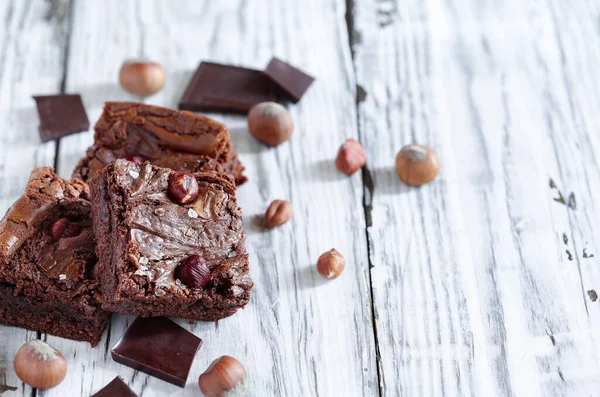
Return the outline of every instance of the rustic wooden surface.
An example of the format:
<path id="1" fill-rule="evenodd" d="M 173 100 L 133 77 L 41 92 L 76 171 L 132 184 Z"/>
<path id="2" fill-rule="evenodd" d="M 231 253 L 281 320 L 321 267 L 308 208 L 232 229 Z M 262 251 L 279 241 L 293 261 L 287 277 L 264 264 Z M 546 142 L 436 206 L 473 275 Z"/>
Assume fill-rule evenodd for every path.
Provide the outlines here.
<path id="1" fill-rule="evenodd" d="M 444 2 L 429 0 L 240 0 L 171 2 L 167 1 L 4 0 L 0 10 L 0 213 L 20 195 L 33 166 L 53 165 L 66 177 L 92 140 L 92 131 L 40 145 L 32 94 L 64 92 L 81 93 L 91 121 L 96 121 L 105 100 L 139 100 L 120 89 L 116 76 L 123 59 L 145 57 L 163 63 L 168 75 L 165 89 L 145 101 L 173 108 L 199 61 L 210 60 L 262 68 L 274 54 L 318 77 L 299 105 L 289 106 L 297 127 L 291 141 L 275 149 L 267 149 L 248 136 L 244 116 L 210 115 L 227 123 L 250 180 L 237 191 L 248 232 L 252 276 L 256 284 L 250 305 L 238 314 L 216 324 L 179 322 L 204 340 L 186 387 L 181 389 L 113 362 L 109 351 L 133 318 L 116 315 L 98 347 L 0 325 L 0 394 L 10 396 L 90 396 L 119 373 L 140 396 L 199 396 L 196 379 L 214 358 L 227 353 L 240 359 L 250 372 L 248 396 L 597 396 L 600 389 L 600 302 L 592 301 L 588 292 L 600 288 L 600 276 L 594 225 L 600 221 L 600 209 L 593 200 L 600 192 L 598 113 L 600 106 L 600 4 L 587 0 L 452 0 Z M 13 374 L 12 357 L 23 342 L 39 336 L 61 350 L 70 364 L 66 380 L 53 390 L 30 390 Z M 435 147 L 442 163 L 439 177 L 426 187 L 410 188 L 399 182 L 394 171 L 394 156 L 403 145 L 415 142 Z M 346 137 L 359 138 L 368 152 L 367 168 L 351 177 L 340 175 L 332 165 L 337 149 Z M 280 197 L 294 202 L 294 221 L 276 230 L 264 231 L 259 220 L 270 201 Z M 347 257 L 346 271 L 335 281 L 324 281 L 313 268 L 320 252 L 335 247 Z"/>

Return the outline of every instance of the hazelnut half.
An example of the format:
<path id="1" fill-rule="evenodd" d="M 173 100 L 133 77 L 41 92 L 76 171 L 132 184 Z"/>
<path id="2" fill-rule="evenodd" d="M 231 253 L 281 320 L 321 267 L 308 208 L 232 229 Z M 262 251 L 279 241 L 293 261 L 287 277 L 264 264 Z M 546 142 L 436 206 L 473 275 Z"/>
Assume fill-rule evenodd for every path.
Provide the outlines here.
<path id="1" fill-rule="evenodd" d="M 334 279 L 338 277 L 343 271 L 345 266 L 345 261 L 343 256 L 335 249 L 331 249 L 320 256 L 317 262 L 317 269 L 319 273 L 328 279 Z"/>
<path id="2" fill-rule="evenodd" d="M 128 92 L 137 96 L 148 96 L 157 92 L 163 87 L 166 78 L 164 69 L 158 63 L 145 61 L 128 60 L 123 63 L 119 73 L 119 78 L 121 86 Z"/>
<path id="3" fill-rule="evenodd" d="M 14 368 L 17 375 L 23 382 L 35 388 L 44 389 L 48 389 L 60 384 L 66 375 L 67 364 L 62 354 L 47 343 L 39 340 L 31 340 L 23 345 L 17 352 L 14 361 Z"/>
<path id="4" fill-rule="evenodd" d="M 268 228 L 273 228 L 277 226 L 281 225 L 287 222 L 291 219 L 293 211 L 293 207 L 291 202 L 284 200 L 274 200 L 270 205 L 267 210 L 265 214 L 265 221 Z"/>
<path id="5" fill-rule="evenodd" d="M 364 166 L 366 162 L 366 154 L 361 144 L 355 140 L 351 139 L 347 139 L 345 143 L 339 149 L 335 164 L 338 170 L 348 175 L 351 175 Z"/>
<path id="6" fill-rule="evenodd" d="M 400 179 L 405 183 L 409 185 L 416 186 L 424 184 L 433 180 L 437 175 L 439 168 L 439 163 L 437 155 L 433 149 L 423 145 L 412 144 L 403 147 L 398 154 L 396 158 L 396 171 Z"/>
<path id="7" fill-rule="evenodd" d="M 248 127 L 251 134 L 259 141 L 270 146 L 276 146 L 288 140 L 292 134 L 293 128 L 293 122 L 291 116 L 284 106 L 274 102 L 263 102 L 252 107 L 248 114 Z"/>
<path id="8" fill-rule="evenodd" d="M 232 357 L 228 356 L 222 356 L 212 362 L 208 369 L 199 377 L 199 386 L 202 393 L 207 397 L 239 397 L 245 394 L 247 374 L 245 368 L 239 361 Z"/>

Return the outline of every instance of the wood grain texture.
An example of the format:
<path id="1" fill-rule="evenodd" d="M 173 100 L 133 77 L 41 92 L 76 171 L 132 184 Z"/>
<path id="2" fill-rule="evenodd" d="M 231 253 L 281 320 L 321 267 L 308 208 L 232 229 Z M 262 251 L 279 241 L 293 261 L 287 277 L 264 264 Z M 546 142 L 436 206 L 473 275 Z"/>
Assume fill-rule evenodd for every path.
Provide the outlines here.
<path id="1" fill-rule="evenodd" d="M 372 178 L 373 192 L 367 191 L 371 222 L 368 229 L 382 396 L 581 396 L 596 395 L 600 385 L 598 345 L 599 303 L 590 301 L 587 291 L 600 288 L 596 243 L 600 214 L 593 200 L 599 193 L 597 93 L 600 86 L 595 70 L 599 67 L 598 5 L 591 2 L 522 1 L 403 1 L 358 1 L 353 12 L 357 81 L 365 99 L 359 104 L 360 136 L 368 152 L 368 178 Z M 436 181 L 420 188 L 408 188 L 399 182 L 393 169 L 395 155 L 403 145 L 415 142 L 430 145 L 438 151 L 442 169 Z"/>
<path id="2" fill-rule="evenodd" d="M 0 211 L 2 215 L 23 192 L 31 170 L 39 165 L 53 165 L 55 154 L 55 143 L 40 144 L 38 131 L 37 115 L 32 95 L 54 93 L 60 90 L 64 58 L 63 21 L 60 14 L 55 12 L 50 3 L 40 2 L 0 1 L 0 124 L 1 128 L 0 137 Z M 13 370 L 13 358 L 20 346 L 27 341 L 36 338 L 38 333 L 0 325 L 0 395 L 31 396 L 32 389 L 20 382 Z"/>
<path id="3" fill-rule="evenodd" d="M 247 308 L 234 316 L 216 323 L 179 323 L 205 340 L 184 390 L 112 362 L 109 351 L 132 320 L 131 316 L 114 316 L 111 326 L 98 348 L 53 337 L 47 339 L 70 359 L 70 371 L 64 382 L 57 388 L 37 394 L 44 396 L 62 396 L 77 390 L 77 394 L 88 395 L 100 388 L 119 373 L 140 396 L 198 395 L 197 378 L 216 357 L 226 354 L 239 358 L 249 371 L 249 396 L 373 395 L 378 392 L 367 271 L 367 256 L 360 175 L 348 179 L 337 173 L 332 162 L 337 148 L 347 136 L 357 136 L 352 68 L 342 1 L 329 0 L 325 11 L 321 1 L 283 3 L 275 0 L 265 1 L 190 2 L 184 7 L 173 7 L 170 1 L 115 2 L 74 1 L 66 84 L 66 92 L 81 92 L 91 120 L 97 120 L 105 100 L 138 100 L 121 90 L 117 81 L 119 67 L 124 59 L 146 57 L 160 62 L 167 70 L 167 83 L 163 91 L 146 100 L 152 104 L 174 107 L 200 60 L 211 60 L 259 68 L 264 68 L 274 54 L 320 77 L 299 105 L 289 107 L 296 124 L 292 139 L 276 149 L 269 149 L 259 144 L 248 134 L 245 117 L 212 114 L 229 126 L 234 144 L 247 168 L 248 183 L 238 189 L 238 198 L 244 213 L 251 259 L 251 274 L 256 284 L 251 301 Z M 58 173 L 67 177 L 92 140 L 90 132 L 63 139 L 60 144 Z M 333 282 L 325 282 L 314 268 L 319 254 L 334 246 L 345 255 L 348 263 L 344 276 Z M 290 223 L 269 232 L 263 228 L 261 218 L 270 202 L 278 197 L 293 201 L 295 215 Z"/>

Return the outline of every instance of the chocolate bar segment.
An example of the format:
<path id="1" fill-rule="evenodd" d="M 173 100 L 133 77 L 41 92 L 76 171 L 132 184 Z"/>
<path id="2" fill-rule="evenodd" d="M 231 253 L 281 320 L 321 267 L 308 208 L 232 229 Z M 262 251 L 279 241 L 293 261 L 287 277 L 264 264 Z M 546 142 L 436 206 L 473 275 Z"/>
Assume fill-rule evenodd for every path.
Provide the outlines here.
<path id="1" fill-rule="evenodd" d="M 285 92 L 286 96 L 290 97 L 294 103 L 297 103 L 314 80 L 314 78 L 287 63 L 282 61 L 277 58 L 273 58 L 266 69 L 266 75 L 271 79 Z"/>
<path id="2" fill-rule="evenodd" d="M 74 95 L 58 94 L 60 95 L 40 96 L 34 96 L 40 120 L 40 124 L 39 131 L 42 142 L 58 139 L 76 133 L 86 131 L 89 129 L 90 124 L 84 107 L 80 95 Z"/>
<path id="3" fill-rule="evenodd" d="M 272 101 L 278 101 L 278 86 L 261 71 L 240 67 L 208 62 L 201 62 L 179 103 L 179 109 L 183 110 L 240 113 L 245 114 L 255 105 L 261 102 Z"/>
<path id="4" fill-rule="evenodd" d="M 138 397 L 128 386 L 119 375 L 108 384 L 102 389 L 91 397 Z"/>
<path id="5" fill-rule="evenodd" d="M 163 317 L 142 318 L 138 317 L 127 330 L 123 336 L 112 350 L 112 357 L 114 361 L 125 365 L 181 387 L 185 386 L 194 357 L 201 344 L 202 340 L 167 318 Z"/>

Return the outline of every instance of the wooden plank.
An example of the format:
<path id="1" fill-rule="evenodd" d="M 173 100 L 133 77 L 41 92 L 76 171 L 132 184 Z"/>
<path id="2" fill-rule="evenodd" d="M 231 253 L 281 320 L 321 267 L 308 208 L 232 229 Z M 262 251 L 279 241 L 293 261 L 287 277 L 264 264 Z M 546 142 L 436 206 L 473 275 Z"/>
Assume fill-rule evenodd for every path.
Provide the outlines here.
<path id="1" fill-rule="evenodd" d="M 597 133 L 600 80 L 595 72 L 600 65 L 597 28 L 598 6 L 586 1 L 506 2 L 456 0 L 451 2 L 417 1 L 402 2 L 402 7 L 391 1 L 362 1 L 354 11 L 357 80 L 365 97 L 359 106 L 360 136 L 368 152 L 369 173 L 374 185 L 370 200 L 372 224 L 368 227 L 376 324 L 379 347 L 381 388 L 383 396 L 414 395 L 443 396 L 579 396 L 596 394 L 600 385 L 598 343 L 600 303 L 590 301 L 586 291 L 600 287 L 600 276 L 595 252 L 600 214 L 593 201 L 598 194 L 600 173 L 595 153 L 600 149 Z M 433 146 L 440 156 L 441 172 L 436 181 L 420 188 L 404 187 L 395 176 L 394 157 L 403 145 L 414 142 Z M 558 192 L 548 186 L 551 178 L 559 187 L 568 205 L 568 196 L 574 191 L 576 210 L 553 200 Z"/>
<path id="2" fill-rule="evenodd" d="M 37 166 L 54 164 L 55 142 L 40 144 L 38 129 L 38 120 L 34 102 L 31 96 L 37 94 L 52 94 L 60 91 L 62 77 L 64 50 L 64 19 L 60 9 L 47 2 L 25 2 L 12 0 L 0 2 L 0 55 L 0 124 L 2 128 L 0 135 L 0 214 L 4 214 L 9 207 L 23 192 L 31 170 Z M 13 359 L 19 347 L 28 340 L 37 339 L 37 333 L 17 328 L 0 325 L 0 337 L 2 341 L 0 351 L 0 394 L 8 396 L 28 396 L 32 394 L 32 389 L 21 382 L 13 371 Z"/>
<path id="3" fill-rule="evenodd" d="M 211 115 L 227 123 L 250 180 L 238 193 L 248 232 L 248 248 L 251 254 L 251 274 L 256 284 L 251 302 L 244 311 L 217 323 L 181 324 L 205 340 L 196 360 L 186 389 L 182 390 L 112 362 L 109 350 L 128 326 L 132 317 L 114 316 L 110 329 L 97 349 L 55 338 L 48 338 L 70 358 L 71 368 L 66 381 L 43 396 L 60 396 L 73 390 L 85 395 L 97 390 L 119 373 L 134 390 L 146 396 L 174 394 L 185 396 L 198 395 L 197 377 L 217 357 L 226 353 L 240 359 L 249 371 L 249 395 L 280 396 L 329 395 L 375 395 L 377 390 L 367 271 L 367 258 L 360 175 L 347 179 L 336 172 L 333 162 L 337 149 L 346 137 L 356 137 L 353 73 L 344 18 L 344 2 L 340 0 L 292 2 L 268 0 L 215 2 L 194 0 L 174 8 L 169 1 L 126 2 L 116 1 L 101 2 L 75 2 L 66 88 L 70 92 L 81 92 L 91 120 L 98 118 L 103 102 L 108 99 L 137 99 L 120 90 L 117 81 L 118 69 L 125 58 L 143 56 L 159 61 L 167 70 L 167 83 L 163 91 L 147 99 L 149 103 L 174 107 L 193 71 L 201 60 L 212 60 L 263 68 L 275 54 L 319 77 L 300 104 L 289 107 L 297 127 L 291 141 L 276 149 L 265 148 L 249 137 L 244 116 Z M 263 230 L 258 221 L 272 199 L 289 198 L 296 207 L 292 223 L 271 231 Z M 314 268 L 318 255 L 334 246 L 345 255 L 348 265 L 343 276 L 332 282 L 325 282 Z M 67 176 L 93 138 L 90 133 L 63 139 L 60 146 L 59 173 Z"/>

